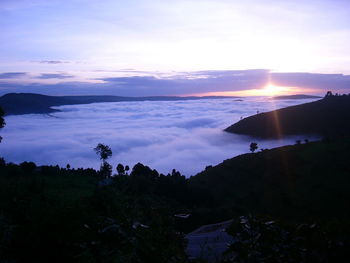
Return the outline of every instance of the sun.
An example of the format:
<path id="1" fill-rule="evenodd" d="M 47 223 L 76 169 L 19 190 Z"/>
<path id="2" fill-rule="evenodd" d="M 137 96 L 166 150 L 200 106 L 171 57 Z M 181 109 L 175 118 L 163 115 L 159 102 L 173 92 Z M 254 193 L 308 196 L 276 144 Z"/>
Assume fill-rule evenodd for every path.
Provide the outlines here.
<path id="1" fill-rule="evenodd" d="M 192 94 L 190 95 L 197 96 L 244 96 L 242 97 L 249 96 L 260 96 L 271 97 L 296 94 L 301 92 L 304 94 L 313 92 L 313 90 L 309 89 L 301 88 L 294 86 L 280 86 L 270 82 L 261 88 L 248 89 L 244 90 L 232 91 L 223 91 L 211 92 L 196 94 Z"/>
<path id="2" fill-rule="evenodd" d="M 290 91 L 290 87 L 278 86 L 270 83 L 264 87 L 259 93 L 262 93 L 259 95 L 266 96 L 275 96 L 289 94 L 291 90 Z"/>

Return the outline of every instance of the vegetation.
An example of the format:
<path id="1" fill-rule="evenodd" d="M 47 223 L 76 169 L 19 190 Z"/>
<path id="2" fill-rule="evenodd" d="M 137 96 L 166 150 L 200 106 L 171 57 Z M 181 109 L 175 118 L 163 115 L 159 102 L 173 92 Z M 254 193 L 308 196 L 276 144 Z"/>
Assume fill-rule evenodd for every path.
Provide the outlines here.
<path id="1" fill-rule="evenodd" d="M 99 155 L 102 162 L 99 173 L 104 178 L 110 177 L 112 173 L 112 166 L 106 160 L 112 156 L 112 151 L 110 147 L 106 145 L 99 143 L 94 149 L 95 153 Z"/>
<path id="2" fill-rule="evenodd" d="M 142 182 L 147 180 L 143 178 L 149 175 L 142 170 L 149 171 L 141 165 L 135 166 L 131 177 L 117 176 L 110 185 L 99 185 L 102 179 L 97 171 L 90 169 L 67 169 L 51 166 L 36 167 L 33 163 L 24 163 L 20 165 L 7 164 L 0 166 L 0 262 L 26 262 L 30 259 L 39 262 L 185 262 L 184 247 L 185 243 L 182 235 L 175 231 L 173 214 L 165 199 L 160 199 L 148 188 L 144 189 Z"/>
<path id="3" fill-rule="evenodd" d="M 282 263 L 289 262 L 347 262 L 347 254 L 345 246 L 349 241 L 349 226 L 346 226 L 346 232 L 338 228 L 340 224 L 329 223 L 326 225 L 321 225 L 314 223 L 293 224 L 284 222 L 280 220 L 276 221 L 270 218 L 262 217 L 254 217 L 250 215 L 236 218 L 228 229 L 228 233 L 235 237 L 235 241 L 231 244 L 229 248 L 225 253 L 223 262 L 227 263 L 230 262 L 240 263 L 249 262 L 278 262 Z"/>
<path id="4" fill-rule="evenodd" d="M 348 207 L 350 181 L 348 164 L 350 139 L 342 139 L 288 146 L 236 157 L 214 167 L 209 167 L 201 173 L 188 179 L 175 170 L 166 176 L 139 163 L 134 166 L 129 174 L 123 165 L 117 165 L 117 173 L 106 182 L 102 173 L 91 169 L 73 169 L 54 166 L 37 166 L 33 163 L 25 162 L 19 165 L 2 163 L 0 169 L 0 262 L 24 262 L 29 258 L 35 258 L 37 262 L 186 262 L 184 234 L 201 225 L 246 216 L 259 229 L 269 221 L 279 222 L 270 226 L 259 234 L 259 244 L 249 245 L 254 237 L 240 233 L 241 245 L 233 245 L 227 253 L 226 261 L 235 262 L 254 262 L 247 257 L 253 250 L 257 258 L 264 259 L 275 244 L 280 244 L 281 253 L 295 262 L 307 255 L 292 252 L 311 248 L 313 252 L 306 257 L 324 257 L 323 241 L 319 243 L 292 241 L 305 234 L 298 227 L 305 223 L 307 228 L 314 224 L 326 232 L 326 240 L 348 244 L 348 221 L 350 217 Z M 230 233 L 236 237 L 244 228 L 237 228 L 237 220 Z M 234 261 L 231 252 L 239 253 L 244 260 Z M 173 216 L 177 214 L 191 214 L 186 219 Z M 342 253 L 344 246 L 334 245 Z M 306 240 L 314 236 L 305 233 Z M 281 262 L 264 260 L 258 262 Z M 326 257 L 334 258 L 332 253 Z M 284 248 L 288 244 L 292 249 Z"/>
<path id="5" fill-rule="evenodd" d="M 241 120 L 225 129 L 225 131 L 233 133 L 250 135 L 251 136 L 266 138 L 278 138 L 287 135 L 303 135 L 307 134 L 316 135 L 320 135 L 326 137 L 345 136 L 350 134 L 350 95 L 335 95 L 329 93 L 323 99 L 313 102 L 289 107 L 269 112 L 257 114 Z"/>
<path id="6" fill-rule="evenodd" d="M 258 148 L 258 144 L 254 142 L 253 141 L 250 145 L 250 150 L 253 154 Z"/>

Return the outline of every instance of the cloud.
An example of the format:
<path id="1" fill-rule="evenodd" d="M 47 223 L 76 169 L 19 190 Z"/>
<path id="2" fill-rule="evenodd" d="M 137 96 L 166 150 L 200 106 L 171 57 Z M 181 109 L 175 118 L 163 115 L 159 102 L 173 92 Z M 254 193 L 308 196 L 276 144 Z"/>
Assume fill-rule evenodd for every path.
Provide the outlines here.
<path id="1" fill-rule="evenodd" d="M 69 63 L 68 61 L 54 60 L 43 60 L 39 61 L 39 63 L 46 64 L 64 64 Z"/>
<path id="2" fill-rule="evenodd" d="M 98 158 L 92 149 L 100 142 L 109 145 L 113 151 L 113 156 L 109 162 L 115 166 L 119 163 L 132 166 L 139 161 L 165 174 L 169 172 L 174 168 L 188 176 L 193 175 L 202 170 L 209 165 L 215 165 L 226 159 L 249 151 L 249 144 L 253 139 L 243 136 L 226 133 L 222 130 L 239 119 L 260 111 L 265 111 L 307 101 L 271 101 L 267 99 L 254 99 L 250 98 L 242 101 L 236 101 L 232 99 L 212 99 L 177 101 L 156 101 L 107 103 L 61 106 L 57 108 L 63 111 L 47 115 L 34 114 L 30 115 L 10 116 L 6 118 L 7 125 L 0 131 L 3 138 L 0 150 L 0 155 L 12 162 L 34 161 L 39 164 L 58 164 L 64 167 L 68 162 L 74 167 L 91 167 L 98 168 L 100 163 Z M 297 139 L 306 139 L 303 137 L 286 139 L 285 141 L 258 141 L 259 148 L 270 148 L 274 146 L 292 143 Z"/>
<path id="3" fill-rule="evenodd" d="M 0 73 L 0 79 L 10 79 L 19 78 L 27 76 L 27 73 L 25 72 L 8 72 L 4 73 Z"/>
<path id="4" fill-rule="evenodd" d="M 71 75 L 60 73 L 51 74 L 47 73 L 44 73 L 39 76 L 40 79 L 65 79 L 74 77 L 75 76 Z"/>
<path id="5" fill-rule="evenodd" d="M 227 71 L 206 71 L 188 72 L 164 78 L 158 78 L 151 76 L 114 77 L 105 78 L 99 79 L 108 83 L 112 83 L 119 86 L 119 91 L 128 88 L 142 94 L 143 96 L 156 95 L 178 95 L 209 92 L 242 90 L 256 88 L 260 88 L 266 84 L 268 80 L 268 70 L 243 70 L 237 71 L 229 70 Z"/>
<path id="6" fill-rule="evenodd" d="M 40 77 L 42 80 L 55 78 L 62 80 L 58 83 L 37 83 L 34 78 L 31 83 L 21 84 L 20 82 L 15 85 L 9 81 L 4 81 L 0 82 L 0 94 L 12 92 L 28 92 L 39 93 L 49 95 L 106 95 L 129 96 L 158 96 L 204 94 L 210 92 L 239 91 L 253 89 L 261 89 L 269 82 L 273 82 L 273 84 L 283 86 L 296 87 L 299 94 L 304 88 L 306 92 L 321 95 L 330 90 L 334 93 L 350 93 L 350 76 L 341 74 L 293 73 L 275 73 L 268 70 L 260 69 L 253 69 L 251 70 L 232 70 L 181 72 L 162 73 L 156 72 L 148 72 L 148 75 L 137 76 L 134 70 L 135 75 L 131 76 L 115 77 L 113 72 L 108 72 L 113 76 L 100 78 L 92 78 L 87 81 L 74 82 L 68 81 L 73 75 L 67 73 L 53 74 L 48 74 L 42 73 Z M 12 73 L 4 73 L 0 74 L 0 78 L 11 77 L 13 78 L 23 76 L 27 73 L 16 72 Z"/>
<path id="7" fill-rule="evenodd" d="M 271 73 L 271 79 L 276 85 L 293 86 L 307 88 L 309 88 L 321 91 L 324 93 L 328 90 L 342 92 L 350 92 L 350 76 L 341 74 L 327 74 L 305 73 Z"/>

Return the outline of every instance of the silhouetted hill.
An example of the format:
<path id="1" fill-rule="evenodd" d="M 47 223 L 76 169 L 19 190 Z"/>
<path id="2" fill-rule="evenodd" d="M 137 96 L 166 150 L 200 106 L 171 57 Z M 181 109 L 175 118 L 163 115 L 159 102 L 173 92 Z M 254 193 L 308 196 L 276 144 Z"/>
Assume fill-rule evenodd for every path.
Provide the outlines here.
<path id="1" fill-rule="evenodd" d="M 289 107 L 248 117 L 240 121 L 225 129 L 228 132 L 266 138 L 276 138 L 288 135 L 315 134 L 326 136 L 335 136 L 350 135 L 350 96 L 344 95 L 342 96 L 329 96 L 314 102 Z"/>
<path id="2" fill-rule="evenodd" d="M 317 98 L 321 98 L 320 96 L 316 96 L 300 94 L 295 94 L 297 95 L 291 95 L 275 96 L 271 98 L 275 100 L 294 99 L 308 99 Z"/>
<path id="3" fill-rule="evenodd" d="M 17 165 L 0 160 L 0 254 L 1 262 L 27 262 L 34 257 L 37 262 L 115 262 L 116 257 L 127 263 L 138 262 L 198 262 L 187 259 L 184 253 L 185 243 L 181 232 L 191 230 L 200 225 L 234 219 L 230 234 L 243 241 L 237 244 L 254 244 L 241 253 L 251 253 L 263 246 L 265 253 L 280 259 L 282 254 L 292 262 L 348 262 L 336 260 L 344 255 L 348 258 L 350 211 L 347 206 L 350 195 L 350 167 L 348 162 L 350 155 L 350 138 L 338 139 L 277 148 L 256 153 L 237 156 L 187 179 L 174 169 L 172 174 L 163 175 L 139 163 L 134 166 L 130 173 L 123 169 L 112 177 L 106 178 L 103 172 L 90 169 L 73 169 L 54 166 L 39 166 L 27 162 Z M 309 260 L 299 261 L 299 252 L 308 255 Z M 248 230 L 248 235 L 240 235 L 242 228 Z M 229 246 L 236 253 L 238 247 Z M 279 244 L 285 248 L 276 250 Z M 267 262 L 280 262 L 278 259 Z"/>
<path id="4" fill-rule="evenodd" d="M 136 101 L 165 101 L 186 100 L 190 100 L 224 98 L 228 97 L 218 97 L 214 96 L 202 97 L 192 97 L 161 96 L 141 97 L 132 97 L 110 96 L 50 96 L 38 94 L 28 93 L 10 93 L 3 95 L 0 99 L 0 105 L 4 110 L 6 115 L 14 115 L 36 113 L 51 113 L 59 110 L 52 109 L 53 106 L 68 105 L 84 104 L 106 102 Z"/>
<path id="5" fill-rule="evenodd" d="M 189 179 L 189 185 L 206 193 L 207 200 L 211 202 L 214 207 L 221 207 L 237 215 L 250 213 L 261 214 L 266 214 L 289 219 L 312 218 L 326 219 L 335 218 L 349 218 L 350 212 L 347 205 L 350 198 L 350 167 L 348 163 L 350 156 L 350 138 L 334 141 L 314 142 L 298 145 L 281 147 L 256 153 L 242 155 L 229 159 L 214 167 L 209 167 L 204 171 Z"/>

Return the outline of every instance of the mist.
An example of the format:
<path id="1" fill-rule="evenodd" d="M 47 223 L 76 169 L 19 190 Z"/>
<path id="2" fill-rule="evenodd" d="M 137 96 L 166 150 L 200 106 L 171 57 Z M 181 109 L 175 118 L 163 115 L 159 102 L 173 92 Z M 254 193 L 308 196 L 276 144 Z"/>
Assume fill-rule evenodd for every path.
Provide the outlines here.
<path id="1" fill-rule="evenodd" d="M 140 162 L 165 174 L 169 173 L 173 168 L 188 176 L 194 175 L 203 170 L 209 165 L 216 165 L 224 160 L 249 151 L 249 144 L 253 141 L 258 142 L 259 148 L 270 148 L 288 144 L 294 144 L 296 140 L 310 138 L 305 136 L 291 137 L 281 140 L 259 140 L 245 136 L 226 133 L 223 129 L 245 117 L 257 113 L 297 104 L 308 102 L 313 100 L 271 100 L 267 98 L 245 98 L 241 100 L 232 98 L 225 99 L 210 99 L 183 101 L 157 101 L 100 103 L 54 107 L 61 111 L 49 115 L 37 114 L 31 114 L 6 117 L 6 126 L 0 131 L 4 141 L 0 144 L 0 155 L 4 157 L 6 161 L 18 163 L 25 161 L 32 161 L 39 165 L 56 165 L 65 166 L 69 163 L 73 168 L 86 167 L 98 168 L 100 164 L 98 156 L 94 153 L 93 148 L 99 143 L 107 144 L 113 149 L 113 156 L 109 161 L 115 168 L 118 163 L 131 166 Z"/>

